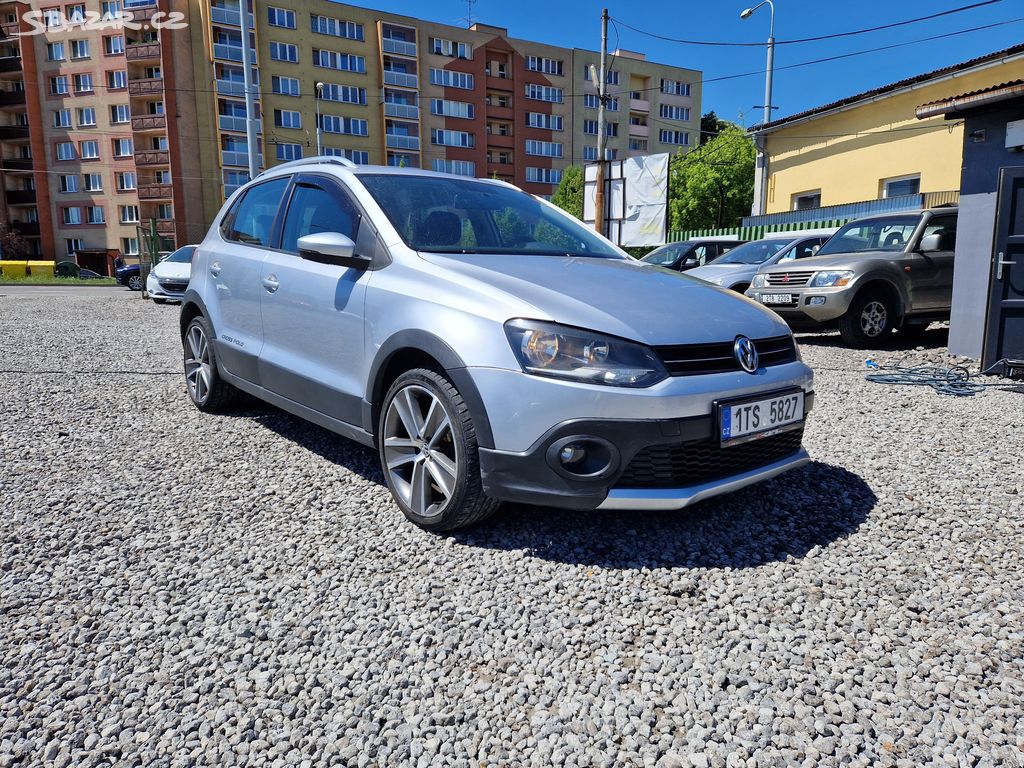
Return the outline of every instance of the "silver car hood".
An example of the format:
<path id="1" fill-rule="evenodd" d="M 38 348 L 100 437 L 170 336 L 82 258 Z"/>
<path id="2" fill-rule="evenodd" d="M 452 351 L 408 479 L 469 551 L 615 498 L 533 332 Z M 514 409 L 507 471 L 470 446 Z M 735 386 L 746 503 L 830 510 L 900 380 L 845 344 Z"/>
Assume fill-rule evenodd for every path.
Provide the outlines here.
<path id="1" fill-rule="evenodd" d="M 506 294 L 526 317 L 563 323 L 656 345 L 730 341 L 738 335 L 760 338 L 788 334 L 788 328 L 775 313 L 736 293 L 688 277 L 683 274 L 629 260 L 528 255 L 454 255 L 421 252 L 422 259 L 455 275 L 464 286 L 468 279 Z"/>
<path id="2" fill-rule="evenodd" d="M 717 265 L 713 263 L 705 266 L 695 268 L 687 271 L 686 275 L 706 281 L 716 281 L 720 279 L 729 279 L 747 274 L 752 274 L 756 272 L 759 265 L 738 264 L 723 264 Z"/>
<path id="3" fill-rule="evenodd" d="M 882 259 L 887 261 L 902 255 L 902 251 L 893 251 L 865 251 L 850 253 L 808 257 L 762 268 L 758 271 L 777 273 L 805 271 L 843 269 L 849 269 L 851 265 L 859 264 L 870 259 Z"/>

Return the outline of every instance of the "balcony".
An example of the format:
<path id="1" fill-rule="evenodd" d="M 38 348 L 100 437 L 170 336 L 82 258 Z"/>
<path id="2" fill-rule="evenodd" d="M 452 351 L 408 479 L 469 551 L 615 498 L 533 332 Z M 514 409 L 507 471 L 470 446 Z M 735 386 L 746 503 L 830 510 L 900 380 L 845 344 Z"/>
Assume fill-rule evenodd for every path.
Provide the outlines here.
<path id="1" fill-rule="evenodd" d="M 20 23 L 17 21 L 6 22 L 0 23 L 0 37 L 5 38 L 14 38 L 20 31 Z"/>
<path id="2" fill-rule="evenodd" d="M 0 58 L 0 73 L 21 72 L 23 68 L 22 65 L 22 60 L 20 56 L 10 56 L 6 57 Z"/>
<path id="3" fill-rule="evenodd" d="M 633 98 L 631 97 L 629 101 L 629 109 L 634 112 L 649 113 L 650 109 L 650 104 L 649 100 Z"/>
<path id="4" fill-rule="evenodd" d="M 510 176 L 514 174 L 514 165 L 510 162 L 507 163 L 498 161 L 489 161 L 486 163 L 487 173 L 487 177 L 500 176 Z"/>
<path id="5" fill-rule="evenodd" d="M 648 138 L 650 129 L 648 125 L 639 125 L 629 124 L 629 136 L 633 137 L 644 138 L 644 139 Z"/>
<path id="6" fill-rule="evenodd" d="M 417 44 L 412 42 L 389 38 L 383 38 L 381 42 L 381 47 L 384 52 L 416 58 L 417 54 Z"/>
<path id="7" fill-rule="evenodd" d="M 160 43 L 140 43 L 126 46 L 125 53 L 127 61 L 132 62 L 157 61 L 161 60 L 161 47 Z"/>
<path id="8" fill-rule="evenodd" d="M 514 83 L 511 77 L 495 76 L 489 75 L 485 77 L 486 84 L 486 88 L 493 91 L 512 92 L 514 88 Z"/>
<path id="9" fill-rule="evenodd" d="M 176 226 L 174 220 L 168 220 L 162 219 L 156 221 L 156 230 L 159 235 L 166 237 L 174 237 L 176 234 Z"/>
<path id="10" fill-rule="evenodd" d="M 165 115 L 146 115 L 142 116 L 133 116 L 131 122 L 133 131 L 137 132 L 141 132 L 161 130 L 166 130 L 167 123 Z"/>
<path id="11" fill-rule="evenodd" d="M 418 151 L 420 147 L 420 141 L 419 137 L 413 136 L 408 136 L 396 134 L 386 134 L 386 146 L 390 148 L 412 150 Z"/>
<path id="12" fill-rule="evenodd" d="M 140 184 L 138 187 L 138 196 L 141 201 L 164 200 L 172 198 L 172 186 L 169 184 Z"/>
<path id="13" fill-rule="evenodd" d="M 384 84 L 409 88 L 418 88 L 418 79 L 417 75 L 388 70 L 384 70 Z"/>
<path id="14" fill-rule="evenodd" d="M 4 125 L 0 127 L 0 140 L 21 140 L 30 138 L 30 130 L 28 126 L 12 125 Z"/>
<path id="15" fill-rule="evenodd" d="M 11 222 L 12 228 L 21 235 L 27 237 L 39 237 L 41 232 L 40 224 L 37 222 L 23 222 L 16 221 Z"/>
<path id="16" fill-rule="evenodd" d="M 24 106 L 26 103 L 26 95 L 24 91 L 0 91 L 0 108 L 5 107 L 13 107 Z"/>
<path id="17" fill-rule="evenodd" d="M 384 113 L 386 117 L 391 117 L 412 120 L 419 120 L 419 107 L 416 105 L 384 102 Z"/>
<path id="18" fill-rule="evenodd" d="M 130 80 L 128 84 L 128 89 L 130 96 L 140 97 L 154 95 L 162 95 L 164 88 L 164 82 L 162 78 L 144 78 L 136 80 Z"/>
<path id="19" fill-rule="evenodd" d="M 36 190 L 10 190 L 6 192 L 6 201 L 8 205 L 35 205 L 37 202 L 37 195 Z"/>
<path id="20" fill-rule="evenodd" d="M 486 136 L 486 141 L 487 147 L 491 148 L 510 149 L 514 148 L 514 137 L 511 135 L 504 135 L 497 133 L 488 133 Z"/>
<path id="21" fill-rule="evenodd" d="M 4 158 L 0 160 L 0 170 L 6 171 L 25 172 L 31 172 L 34 168 L 34 162 L 32 159 L 14 158 Z"/>
<path id="22" fill-rule="evenodd" d="M 247 133 L 247 122 L 246 117 L 226 115 L 219 115 L 218 118 L 220 130 L 243 133 Z M 262 120 L 256 119 L 256 129 L 257 133 L 262 132 Z"/>
<path id="23" fill-rule="evenodd" d="M 486 114 L 488 118 L 513 121 L 515 116 L 512 108 L 488 104 L 486 107 Z"/>
<path id="24" fill-rule="evenodd" d="M 241 45 L 236 46 L 227 44 L 214 44 L 214 58 L 238 62 L 242 62 L 243 58 L 243 49 Z M 255 49 L 251 49 L 251 60 L 253 63 L 258 62 Z"/>
<path id="25" fill-rule="evenodd" d="M 216 24 L 222 24 L 237 27 L 241 27 L 241 15 L 240 10 L 214 6 L 211 9 L 211 21 Z M 250 22 L 250 29 L 256 29 L 255 20 L 253 14 L 249 14 Z"/>
<path id="26" fill-rule="evenodd" d="M 141 23 L 151 22 L 157 9 L 156 0 L 127 0 L 124 4 L 123 20 Z"/>
<path id="27" fill-rule="evenodd" d="M 227 166 L 235 166 L 245 168 L 249 167 L 248 151 L 242 151 L 222 150 L 221 155 L 222 165 Z M 264 160 L 263 155 L 258 155 L 257 162 L 258 168 L 264 168 Z"/>
<path id="28" fill-rule="evenodd" d="M 244 82 L 231 80 L 216 79 L 216 90 L 218 95 L 229 96 L 244 97 L 245 93 L 245 87 Z"/>
<path id="29" fill-rule="evenodd" d="M 135 164 L 138 166 L 165 166 L 169 165 L 169 152 L 166 150 L 137 150 L 135 154 Z"/>

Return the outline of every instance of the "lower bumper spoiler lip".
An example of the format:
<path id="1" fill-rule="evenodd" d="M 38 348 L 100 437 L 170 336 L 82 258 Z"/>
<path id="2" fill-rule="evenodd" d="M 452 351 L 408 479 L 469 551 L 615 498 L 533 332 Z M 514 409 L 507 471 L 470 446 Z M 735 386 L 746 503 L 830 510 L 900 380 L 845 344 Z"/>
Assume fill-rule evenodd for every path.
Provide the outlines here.
<path id="1" fill-rule="evenodd" d="M 627 489 L 611 489 L 605 501 L 597 508 L 611 510 L 678 510 L 704 499 L 739 490 L 747 486 L 770 479 L 790 470 L 800 467 L 810 462 L 810 457 L 805 448 L 801 448 L 798 452 L 784 459 L 765 466 L 723 479 L 683 488 Z"/>

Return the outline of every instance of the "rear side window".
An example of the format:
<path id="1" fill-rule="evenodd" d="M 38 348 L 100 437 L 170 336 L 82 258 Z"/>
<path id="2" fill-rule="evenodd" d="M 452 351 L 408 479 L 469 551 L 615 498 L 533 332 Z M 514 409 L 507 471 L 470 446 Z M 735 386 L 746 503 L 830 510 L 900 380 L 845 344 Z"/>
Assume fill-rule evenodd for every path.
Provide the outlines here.
<path id="1" fill-rule="evenodd" d="M 227 239 L 254 246 L 270 246 L 273 232 L 273 227 L 282 198 L 289 182 L 289 177 L 280 177 L 264 183 L 252 186 L 244 194 L 234 205 L 222 224 L 222 235 Z"/>
<path id="2" fill-rule="evenodd" d="M 343 233 L 355 242 L 359 223 L 359 213 L 353 204 L 342 193 L 335 194 L 328 190 L 317 185 L 300 183 L 295 188 L 284 224 L 281 249 L 293 253 L 298 252 L 297 240 L 306 235 L 328 232 Z"/>

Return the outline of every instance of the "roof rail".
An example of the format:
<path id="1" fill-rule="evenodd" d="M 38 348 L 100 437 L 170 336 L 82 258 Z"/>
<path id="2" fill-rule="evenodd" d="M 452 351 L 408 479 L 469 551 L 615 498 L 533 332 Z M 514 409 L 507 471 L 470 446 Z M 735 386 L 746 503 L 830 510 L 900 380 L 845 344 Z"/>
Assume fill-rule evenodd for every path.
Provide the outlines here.
<path id="1" fill-rule="evenodd" d="M 359 167 L 353 162 L 344 157 L 332 156 L 313 156 L 315 157 L 304 158 L 277 165 L 260 172 L 256 178 L 258 178 L 270 170 L 278 170 L 311 165 L 326 164 L 339 165 L 348 168 L 354 168 Z"/>

